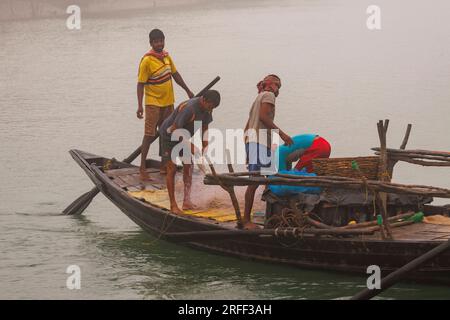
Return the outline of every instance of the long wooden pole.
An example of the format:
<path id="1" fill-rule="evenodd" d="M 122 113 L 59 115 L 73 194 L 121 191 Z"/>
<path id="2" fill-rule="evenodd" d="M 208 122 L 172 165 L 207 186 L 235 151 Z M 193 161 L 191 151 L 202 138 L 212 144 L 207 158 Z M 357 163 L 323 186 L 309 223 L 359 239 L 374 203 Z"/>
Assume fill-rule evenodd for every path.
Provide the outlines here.
<path id="1" fill-rule="evenodd" d="M 237 220 L 237 227 L 242 230 L 243 226 L 242 219 L 238 200 L 234 191 L 234 187 L 230 185 L 224 185 L 221 180 L 221 179 L 218 174 L 217 174 L 213 164 L 211 162 L 208 157 L 205 157 L 208 163 L 213 176 L 216 181 L 223 189 L 229 193 L 230 199 L 231 197 L 233 207 L 235 211 L 235 213 Z"/>
<path id="2" fill-rule="evenodd" d="M 438 151 L 421 150 L 417 150 L 407 149 L 408 150 L 400 149 L 396 149 L 388 148 L 386 149 L 388 153 L 402 153 L 408 154 L 408 153 L 424 155 L 437 156 L 445 157 L 450 158 L 450 152 Z M 379 147 L 374 147 L 370 149 L 376 151 L 380 151 Z"/>
<path id="3" fill-rule="evenodd" d="M 399 158 L 404 157 L 414 159 L 422 159 L 440 161 L 446 162 L 450 162 L 450 158 L 442 156 L 426 155 L 417 154 L 406 151 L 407 152 L 402 153 L 396 152 L 388 152 L 388 156 L 396 158 L 401 157 Z M 377 152 L 375 153 L 378 155 L 381 153 Z"/>
<path id="4" fill-rule="evenodd" d="M 390 177 L 388 171 L 388 161 L 386 149 L 386 137 L 389 121 L 388 119 L 384 121 L 380 120 L 377 125 L 380 142 L 380 157 L 379 180 L 382 181 L 390 181 Z M 376 192 L 375 196 L 378 210 L 382 217 L 382 225 L 380 225 L 380 233 L 383 239 L 387 238 L 392 239 L 392 233 L 389 225 L 387 207 L 387 193 L 383 192 Z"/>
<path id="5" fill-rule="evenodd" d="M 349 230 L 336 228 L 332 229 L 298 228 L 281 228 L 277 229 L 242 230 L 220 230 L 206 231 L 184 232 L 178 232 L 164 233 L 164 237 L 171 240 L 184 241 L 216 240 L 225 238 L 236 239 L 236 237 L 253 237 L 265 236 L 284 237 L 301 238 L 302 235 L 331 236 L 338 236 L 351 235 L 355 236 L 362 235 L 372 235 L 375 230 L 361 229 L 353 229 Z"/>
<path id="6" fill-rule="evenodd" d="M 353 224 L 347 225 L 342 227 L 342 228 L 349 229 L 358 228 L 362 228 L 374 226 L 378 223 L 377 222 L 376 220 L 372 221 L 364 222 Z M 410 212 L 401 214 L 394 216 L 388 218 L 389 221 L 395 223 L 396 223 L 396 220 L 403 219 L 407 218 L 412 216 L 415 212 L 411 211 Z"/>
<path id="7" fill-rule="evenodd" d="M 380 289 L 366 289 L 360 292 L 351 298 L 351 300 L 367 300 L 372 298 L 390 287 L 399 281 L 403 278 L 409 273 L 415 270 L 427 262 L 435 258 L 446 251 L 450 249 L 450 239 L 438 246 L 393 272 L 381 280 Z"/>
<path id="8" fill-rule="evenodd" d="M 430 161 L 426 161 L 413 159 L 406 157 L 399 157 L 395 156 L 391 158 L 394 159 L 398 161 L 409 162 L 407 163 L 415 164 L 428 167 L 449 167 L 450 165 L 450 161 L 440 162 L 442 161 L 436 162 Z"/>
<path id="9" fill-rule="evenodd" d="M 236 175 L 222 174 L 218 175 L 222 184 L 226 186 L 229 185 L 237 186 L 260 185 L 290 185 L 299 186 L 297 185 L 316 187 L 328 187 L 344 189 L 352 189 L 361 190 L 361 188 L 369 187 L 374 191 L 384 191 L 389 193 L 408 194 L 446 198 L 450 198 L 450 190 L 431 186 L 413 185 L 408 185 L 385 182 L 369 180 L 363 181 L 358 179 L 348 178 L 348 180 L 335 180 L 332 178 L 324 176 L 320 177 L 305 177 L 295 176 L 288 178 L 275 176 L 269 178 L 258 176 L 251 176 L 245 177 L 250 174 L 248 173 L 236 173 Z M 209 185 L 218 185 L 216 178 L 210 174 L 207 174 L 204 179 L 204 184 Z"/>
<path id="10" fill-rule="evenodd" d="M 67 207 L 63 210 L 63 214 L 70 215 L 78 215 L 82 213 L 87 207 L 93 199 L 100 191 L 96 185 L 94 188 L 80 196 Z M 133 153 L 123 160 L 123 162 L 130 163 L 135 159 L 141 154 L 141 146 L 139 146 Z M 202 95 L 213 86 L 221 79 L 218 75 L 216 78 L 211 81 L 208 85 L 199 92 L 196 96 L 197 97 Z"/>

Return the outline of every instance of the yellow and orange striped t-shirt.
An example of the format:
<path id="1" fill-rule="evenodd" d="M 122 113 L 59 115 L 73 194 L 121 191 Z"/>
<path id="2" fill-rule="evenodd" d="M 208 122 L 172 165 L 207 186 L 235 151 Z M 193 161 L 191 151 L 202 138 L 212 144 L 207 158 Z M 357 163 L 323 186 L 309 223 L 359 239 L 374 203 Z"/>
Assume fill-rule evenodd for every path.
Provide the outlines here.
<path id="1" fill-rule="evenodd" d="M 146 55 L 142 59 L 139 67 L 138 82 L 146 84 L 145 89 L 145 105 L 149 105 L 161 107 L 169 106 L 174 104 L 174 94 L 172 80 L 172 75 L 177 72 L 176 68 L 170 56 L 168 55 L 162 60 L 150 55 Z"/>

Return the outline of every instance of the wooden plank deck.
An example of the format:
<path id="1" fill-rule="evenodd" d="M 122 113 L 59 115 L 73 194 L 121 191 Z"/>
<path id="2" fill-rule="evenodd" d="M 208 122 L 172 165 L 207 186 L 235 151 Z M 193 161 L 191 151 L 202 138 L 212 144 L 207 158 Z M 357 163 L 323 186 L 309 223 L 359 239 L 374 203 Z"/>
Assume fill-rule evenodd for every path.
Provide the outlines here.
<path id="1" fill-rule="evenodd" d="M 137 167 L 131 167 L 133 168 L 128 168 L 114 169 L 106 171 L 106 173 L 109 177 L 113 177 L 125 175 L 135 174 L 139 174 L 139 168 Z M 153 168 L 149 168 L 146 170 L 149 174 L 154 173 L 159 173 L 159 169 Z"/>
<path id="2" fill-rule="evenodd" d="M 450 225 L 442 225 L 426 223 L 422 222 L 395 228 L 392 229 L 393 235 L 394 240 L 433 241 L 441 241 L 450 239 Z M 364 236 L 365 239 L 381 239 L 379 232 L 378 232 L 373 235 L 368 237 Z"/>
<path id="3" fill-rule="evenodd" d="M 146 170 L 152 180 L 150 181 L 141 181 L 139 173 L 139 167 L 134 167 L 132 168 L 128 168 L 114 169 L 106 171 L 106 175 L 111 178 L 111 180 L 121 188 L 129 191 L 146 190 L 160 190 L 165 188 L 165 176 L 161 176 L 159 169 L 153 168 L 149 168 Z"/>

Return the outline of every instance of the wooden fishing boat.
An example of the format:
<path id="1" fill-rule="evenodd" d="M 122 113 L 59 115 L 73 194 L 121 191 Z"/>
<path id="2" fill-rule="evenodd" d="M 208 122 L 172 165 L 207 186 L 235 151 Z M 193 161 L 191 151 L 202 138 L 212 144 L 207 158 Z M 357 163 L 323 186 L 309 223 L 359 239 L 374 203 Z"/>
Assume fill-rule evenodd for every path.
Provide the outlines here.
<path id="1" fill-rule="evenodd" d="M 165 183 L 164 179 L 159 173 L 159 161 L 147 160 L 149 174 L 153 180 L 143 188 L 138 179 L 138 167 L 127 163 L 77 150 L 70 150 L 71 155 L 101 192 L 134 222 L 153 236 L 164 240 L 176 242 L 197 249 L 241 258 L 305 268 L 357 273 L 367 275 L 367 266 L 378 265 L 384 274 L 393 271 L 450 239 L 450 225 L 423 223 L 414 223 L 396 227 L 392 229 L 393 240 L 381 239 L 379 232 L 365 233 L 351 235 L 347 233 L 331 235 L 325 231 L 314 234 L 293 229 L 285 230 L 269 230 L 253 231 L 237 230 L 235 212 L 230 204 L 228 211 L 215 215 L 195 214 L 176 215 L 162 205 L 160 200 L 155 201 L 142 195 L 143 191 L 155 194 L 164 193 Z M 408 276 L 409 279 L 450 284 L 450 250 L 425 264 Z M 443 206 L 423 205 L 422 209 L 425 216 L 438 215 L 449 216 L 449 207 Z"/>

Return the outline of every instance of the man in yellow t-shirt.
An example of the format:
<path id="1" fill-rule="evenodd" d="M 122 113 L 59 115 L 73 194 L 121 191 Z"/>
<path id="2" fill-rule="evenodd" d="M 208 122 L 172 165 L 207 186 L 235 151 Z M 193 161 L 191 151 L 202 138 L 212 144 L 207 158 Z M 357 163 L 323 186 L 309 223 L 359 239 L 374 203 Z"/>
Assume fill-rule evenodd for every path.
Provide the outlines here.
<path id="1" fill-rule="evenodd" d="M 149 35 L 150 44 L 152 48 L 141 60 L 139 67 L 138 77 L 137 92 L 138 103 L 137 116 L 141 120 L 144 116 L 143 100 L 145 92 L 145 130 L 142 144 L 140 174 L 141 180 L 150 180 L 146 168 L 146 158 L 151 144 L 158 136 L 158 129 L 161 124 L 173 111 L 174 99 L 174 95 L 172 79 L 185 90 L 189 98 L 195 97 L 192 93 L 177 70 L 171 58 L 167 52 L 163 50 L 165 43 L 165 37 L 162 31 L 158 29 L 153 29 Z"/>

